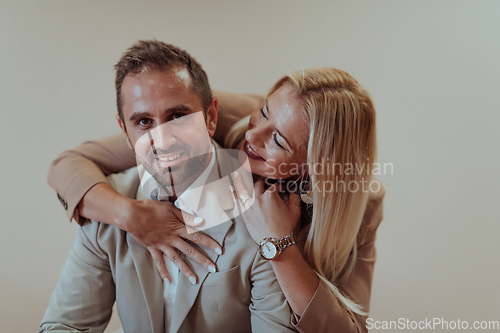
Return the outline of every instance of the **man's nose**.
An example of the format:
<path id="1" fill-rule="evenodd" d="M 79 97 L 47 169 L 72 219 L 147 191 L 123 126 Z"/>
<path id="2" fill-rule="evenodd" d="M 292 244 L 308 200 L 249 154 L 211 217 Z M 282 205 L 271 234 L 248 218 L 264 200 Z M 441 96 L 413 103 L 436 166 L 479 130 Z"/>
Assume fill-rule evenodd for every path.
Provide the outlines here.
<path id="1" fill-rule="evenodd" d="M 161 149 L 167 151 L 170 147 L 176 143 L 176 138 L 175 140 L 174 132 L 169 124 L 163 124 L 156 127 L 150 131 L 150 135 L 151 145 L 155 147 L 155 149 Z"/>

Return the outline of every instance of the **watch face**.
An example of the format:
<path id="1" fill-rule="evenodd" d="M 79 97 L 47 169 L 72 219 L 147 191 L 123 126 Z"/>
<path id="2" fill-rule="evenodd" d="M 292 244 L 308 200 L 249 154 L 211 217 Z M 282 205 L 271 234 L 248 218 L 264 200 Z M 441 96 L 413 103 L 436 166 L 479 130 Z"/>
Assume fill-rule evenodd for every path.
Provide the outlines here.
<path id="1" fill-rule="evenodd" d="M 277 253 L 277 250 L 274 244 L 268 241 L 269 242 L 265 242 L 262 246 L 262 252 L 263 256 L 267 259 L 271 259 L 275 257 Z"/>

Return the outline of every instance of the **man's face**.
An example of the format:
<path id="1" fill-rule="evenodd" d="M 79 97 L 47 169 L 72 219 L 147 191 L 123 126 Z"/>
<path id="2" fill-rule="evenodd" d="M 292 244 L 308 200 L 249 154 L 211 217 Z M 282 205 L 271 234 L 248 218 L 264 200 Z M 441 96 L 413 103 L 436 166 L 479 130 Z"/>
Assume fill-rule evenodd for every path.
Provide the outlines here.
<path id="1" fill-rule="evenodd" d="M 166 71 L 155 71 L 125 78 L 122 85 L 122 110 L 125 124 L 117 117 L 121 128 L 127 135 L 138 161 L 169 193 L 173 182 L 177 196 L 184 191 L 203 171 L 208 166 L 211 156 L 211 143 L 210 138 L 214 135 L 217 118 L 217 101 L 214 97 L 208 109 L 206 119 L 203 114 L 203 107 L 200 99 L 190 88 L 191 80 L 188 72 L 183 66 Z"/>

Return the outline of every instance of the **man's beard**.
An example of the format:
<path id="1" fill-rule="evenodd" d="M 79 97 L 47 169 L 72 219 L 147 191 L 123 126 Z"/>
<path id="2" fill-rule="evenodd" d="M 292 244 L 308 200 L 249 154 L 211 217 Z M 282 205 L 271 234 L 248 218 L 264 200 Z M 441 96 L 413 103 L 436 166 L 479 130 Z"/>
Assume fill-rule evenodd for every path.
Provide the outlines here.
<path id="1" fill-rule="evenodd" d="M 202 154 L 198 154 L 183 161 L 173 166 L 167 167 L 161 167 L 156 155 L 151 149 L 145 158 L 141 158 L 140 162 L 158 183 L 158 184 L 164 188 L 168 196 L 179 196 L 201 175 L 208 165 L 211 155 L 208 153 Z M 171 147 L 170 151 L 183 151 L 186 155 L 189 149 L 182 149 L 182 147 L 177 146 L 175 147 Z M 158 150 L 157 155 L 168 154 L 168 151 Z"/>

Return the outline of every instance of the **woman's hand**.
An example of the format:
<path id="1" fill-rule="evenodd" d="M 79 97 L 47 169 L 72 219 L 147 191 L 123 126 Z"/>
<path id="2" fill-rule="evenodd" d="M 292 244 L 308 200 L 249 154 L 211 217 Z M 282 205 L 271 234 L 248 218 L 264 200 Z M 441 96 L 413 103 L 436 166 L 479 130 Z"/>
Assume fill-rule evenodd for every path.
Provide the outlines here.
<path id="1" fill-rule="evenodd" d="M 287 204 L 279 195 L 279 184 L 274 184 L 264 192 L 264 181 L 261 179 L 255 183 L 254 196 L 247 199 L 248 192 L 239 174 L 234 177 L 236 189 L 233 193 L 243 212 L 242 216 L 246 224 L 248 230 L 254 241 L 258 243 L 267 237 L 282 238 L 292 234 L 300 216 L 300 201 L 299 196 L 295 193 L 289 193 L 289 199 Z"/>
<path id="2" fill-rule="evenodd" d="M 209 248 L 218 254 L 222 253 L 220 245 L 215 241 L 201 232 L 194 232 L 189 226 L 199 226 L 204 220 L 199 217 L 194 217 L 178 209 L 170 202 L 151 200 L 131 200 L 119 218 L 123 220 L 127 232 L 131 233 L 134 238 L 148 249 L 154 260 L 157 268 L 162 278 L 171 282 L 171 278 L 168 273 L 162 253 L 166 255 L 194 285 L 196 282 L 196 277 L 183 260 L 179 254 L 181 252 L 188 256 L 204 267 L 210 272 L 214 273 L 216 270 L 214 263 L 209 259 L 203 255 L 187 242 L 187 240 L 205 246 Z"/>

